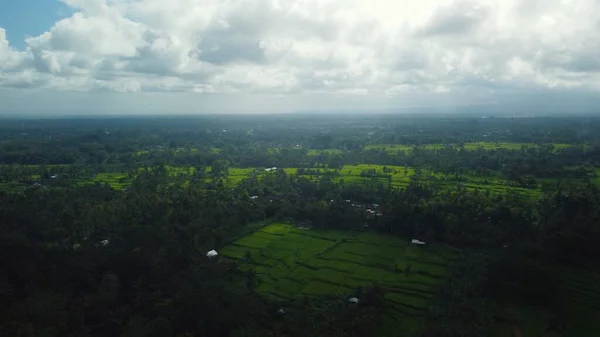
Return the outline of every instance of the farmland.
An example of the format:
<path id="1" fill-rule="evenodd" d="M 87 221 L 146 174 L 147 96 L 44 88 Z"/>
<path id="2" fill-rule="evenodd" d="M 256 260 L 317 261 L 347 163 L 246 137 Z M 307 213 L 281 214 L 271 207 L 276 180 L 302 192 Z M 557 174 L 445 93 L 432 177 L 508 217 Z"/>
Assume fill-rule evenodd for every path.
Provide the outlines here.
<path id="1" fill-rule="evenodd" d="M 339 170 L 322 168 L 312 169 L 317 175 L 313 174 L 300 176 L 314 180 L 327 174 L 332 175 L 333 181 L 350 185 L 374 185 L 381 184 L 398 188 L 408 186 L 417 173 L 415 168 L 404 166 L 381 165 L 371 164 L 360 164 L 356 165 L 345 165 Z M 460 185 L 472 190 L 478 189 L 495 193 L 505 193 L 509 191 L 533 197 L 539 196 L 539 188 L 526 188 L 510 185 L 504 180 L 497 176 L 479 176 L 472 174 L 459 176 L 447 174 L 436 173 L 422 168 L 419 172 L 422 181 L 427 181 L 443 188 L 450 189 Z M 117 172 L 105 172 L 96 174 L 89 178 L 83 178 L 71 179 L 74 184 L 80 185 L 100 183 L 109 185 L 113 188 L 119 190 L 131 184 L 132 180 L 125 173 Z M 245 179 L 256 173 L 261 176 L 267 172 L 262 168 L 253 167 L 247 168 L 230 167 L 224 179 L 224 185 L 234 187 Z M 187 185 L 187 181 L 194 172 L 194 167 L 166 166 L 168 172 L 171 177 L 181 180 Z M 288 174 L 297 174 L 298 168 L 281 168 Z M 208 183 L 212 181 L 210 177 L 211 173 L 209 168 L 205 175 L 204 181 Z M 22 185 L 16 184 L 5 184 L 5 189 Z M 600 184 L 600 178 L 595 178 L 591 180 Z M 40 176 L 36 175 L 33 179 Z"/>
<path id="2" fill-rule="evenodd" d="M 558 334 L 548 336 L 592 336 L 593 332 L 600 331 L 600 323 L 597 319 L 600 315 L 600 274 L 581 266 L 562 264 L 557 264 L 552 267 L 558 276 L 561 291 L 557 294 L 563 306 L 557 310 L 550 310 L 546 307 L 523 304 L 512 302 L 504 303 L 498 316 L 500 320 L 495 329 L 494 337 L 509 336 L 516 330 L 524 337 L 546 336 L 551 330 Z M 565 322 L 557 325 L 548 322 Z"/>
<path id="3" fill-rule="evenodd" d="M 521 149 L 534 148 L 539 148 L 539 145 L 530 143 L 522 143 L 514 142 L 516 143 L 502 142 L 469 142 L 462 145 L 452 144 L 427 144 L 411 146 L 410 145 L 394 144 L 386 144 L 368 145 L 363 148 L 366 150 L 384 150 L 391 154 L 395 154 L 399 152 L 408 152 L 418 148 L 426 150 L 438 150 L 446 147 L 450 147 L 459 149 L 463 149 L 471 151 L 476 150 L 501 150 L 520 151 Z M 572 147 L 573 145 L 561 143 L 552 143 L 553 150 L 556 151 Z"/>
<path id="4" fill-rule="evenodd" d="M 271 224 L 249 235 L 237 240 L 220 251 L 223 256 L 240 261 L 245 268 L 250 268 L 256 271 L 258 275 L 257 291 L 274 300 L 285 302 L 302 295 L 331 297 L 354 296 L 357 288 L 368 286 L 374 282 L 386 287 L 386 321 L 390 326 L 383 325 L 382 329 L 392 331 L 400 326 L 405 330 L 418 330 L 423 323 L 429 301 L 434 294 L 435 286 L 443 280 L 447 266 L 457 254 L 456 250 L 442 246 L 421 247 L 412 245 L 406 240 L 388 237 L 368 232 L 350 232 L 314 229 L 302 229 L 286 224 Z"/>
<path id="5" fill-rule="evenodd" d="M 98 173 L 94 178 L 85 180 L 83 179 L 76 179 L 75 183 L 82 185 L 87 184 L 93 184 L 98 183 L 103 184 L 107 184 L 113 188 L 113 189 L 120 190 L 132 183 L 130 182 L 133 180 L 129 178 L 124 174 L 120 173 Z"/>
<path id="6" fill-rule="evenodd" d="M 438 143 L 430 144 L 411 145 L 403 144 L 375 144 L 365 145 L 363 148 L 364 151 L 376 150 L 383 150 L 391 154 L 396 154 L 400 152 L 407 153 L 417 148 L 425 150 L 439 150 L 449 147 L 459 149 L 463 149 L 471 151 L 476 150 L 503 150 L 518 151 L 529 148 L 540 148 L 539 144 L 519 142 L 469 142 L 462 144 L 455 144 L 451 143 L 445 144 Z M 325 155 L 323 156 L 340 155 L 350 151 L 335 148 L 321 149 L 305 148 L 300 146 L 288 148 L 296 150 L 301 149 L 305 149 L 307 155 L 312 156 Z M 152 150 L 157 152 L 173 151 L 177 153 L 196 153 L 200 149 L 192 148 L 189 149 L 180 148 L 176 149 L 160 149 Z M 553 146 L 553 151 L 558 151 L 572 147 L 575 145 L 562 143 L 543 144 Z M 209 152 L 216 154 L 222 153 L 224 148 L 210 148 Z M 268 148 L 269 153 L 274 154 L 279 153 L 282 148 Z M 148 154 L 152 151 L 144 150 L 135 152 L 136 155 L 141 155 Z"/>

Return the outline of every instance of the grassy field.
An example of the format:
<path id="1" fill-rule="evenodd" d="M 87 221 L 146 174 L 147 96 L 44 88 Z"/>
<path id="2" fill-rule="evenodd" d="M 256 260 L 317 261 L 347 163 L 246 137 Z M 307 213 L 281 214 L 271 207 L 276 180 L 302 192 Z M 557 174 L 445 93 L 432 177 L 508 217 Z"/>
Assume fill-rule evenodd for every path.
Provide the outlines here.
<path id="1" fill-rule="evenodd" d="M 596 169 L 595 173 L 596 177 L 592 178 L 591 180 L 595 185 L 600 187 L 600 169 Z"/>
<path id="2" fill-rule="evenodd" d="M 313 149 L 309 149 L 307 152 L 308 155 L 315 156 L 322 154 L 327 155 L 337 155 L 342 154 L 345 152 L 343 150 L 337 149 L 325 149 L 321 150 Z"/>
<path id="3" fill-rule="evenodd" d="M 567 304 L 564 314 L 567 315 L 569 336 L 585 336 L 600 335 L 600 294 L 600 273 L 594 271 L 571 265 L 562 265 L 557 267 L 561 275 L 560 279 L 564 290 L 563 295 Z"/>
<path id="4" fill-rule="evenodd" d="M 120 173 L 98 173 L 95 178 L 91 180 L 92 184 L 97 182 L 101 183 L 105 183 L 109 185 L 113 188 L 118 190 L 122 189 L 132 183 L 130 178 L 129 180 L 126 174 Z"/>
<path id="5" fill-rule="evenodd" d="M 238 240 L 219 251 L 222 256 L 240 261 L 243 267 L 255 270 L 258 275 L 257 291 L 265 296 L 275 300 L 287 301 L 302 295 L 331 297 L 354 296 L 358 287 L 364 287 L 377 282 L 386 288 L 386 315 L 382 329 L 382 334 L 396 331 L 401 328 L 405 330 L 418 330 L 423 323 L 428 304 L 433 295 L 434 287 L 442 281 L 446 272 L 446 266 L 453 261 L 457 252 L 451 248 L 441 246 L 417 247 L 402 239 L 383 236 L 368 232 L 353 233 L 349 232 L 324 230 L 303 230 L 287 224 L 272 224 Z M 250 259 L 246 258 L 249 253 Z"/>
<path id="6" fill-rule="evenodd" d="M 395 154 L 399 152 L 408 152 L 412 150 L 413 146 L 408 145 L 394 144 L 381 144 L 377 145 L 368 145 L 363 148 L 367 151 L 372 150 L 384 150 L 388 152 L 388 153 Z"/>
<path id="7" fill-rule="evenodd" d="M 73 179 L 72 182 L 77 185 L 81 186 L 89 184 L 95 184 L 97 183 L 110 185 L 113 189 L 117 190 L 121 190 L 131 184 L 132 180 L 128 178 L 126 174 L 116 172 L 118 173 L 98 173 L 94 178 L 88 179 Z"/>
<path id="8" fill-rule="evenodd" d="M 466 150 L 476 150 L 480 149 L 487 150 L 501 150 L 499 149 L 518 151 L 523 148 L 538 147 L 538 145 L 530 143 L 519 143 L 497 142 L 475 142 L 471 143 L 466 143 L 461 147 Z M 400 152 L 406 153 L 413 150 L 416 146 L 397 144 L 381 144 L 377 145 L 368 145 L 363 148 L 366 150 L 386 150 L 388 153 L 393 154 Z M 460 146 L 453 144 L 424 144 L 417 147 L 428 150 L 434 150 L 441 149 L 445 147 L 454 147 L 461 148 Z M 554 151 L 556 151 L 574 146 L 569 144 L 568 144 L 554 143 Z"/>
<path id="9" fill-rule="evenodd" d="M 502 315 L 505 319 L 497 324 L 493 337 L 516 336 L 529 337 L 548 336 L 565 337 L 596 336 L 600 334 L 600 287 L 600 273 L 571 265 L 559 264 L 554 267 L 558 274 L 561 287 L 561 291 L 555 295 L 562 298 L 562 306 L 553 312 L 549 308 L 527 305 L 520 305 L 516 303 L 503 305 Z M 560 322 L 560 331 L 549 332 L 553 329 L 548 323 L 552 321 Z"/>
<path id="10" fill-rule="evenodd" d="M 332 179 L 338 183 L 351 184 L 374 185 L 381 184 L 398 188 L 408 186 L 412 177 L 417 173 L 413 167 L 367 164 L 359 164 L 357 165 L 345 165 L 339 170 L 339 174 Z M 427 177 L 429 183 L 448 189 L 461 185 L 472 190 L 477 189 L 490 191 L 494 193 L 500 193 L 515 192 L 532 197 L 540 196 L 540 188 L 532 189 L 518 187 L 507 185 L 505 181 L 498 176 L 485 177 L 472 175 L 462 175 L 458 181 L 454 176 L 441 174 L 422 169 L 421 172 L 423 177 Z M 77 185 L 100 183 L 106 183 L 118 190 L 128 186 L 133 181 L 123 172 L 98 173 L 94 178 L 72 180 Z M 231 187 L 235 186 L 245 179 L 256 173 L 261 177 L 266 173 L 265 168 L 237 168 L 233 167 L 228 169 L 228 175 L 223 182 L 226 186 Z M 194 167 L 166 166 L 169 175 L 185 186 L 189 183 L 189 178 L 194 172 Z M 18 187 L 26 187 L 19 185 L 3 183 L 0 189 L 5 190 L 13 190 Z M 312 171 L 317 170 L 323 175 L 327 173 L 335 173 L 335 169 L 319 168 L 313 168 Z M 207 169 L 204 180 L 207 184 L 212 182 L 210 168 Z M 288 174 L 297 174 L 298 168 L 281 168 Z M 318 179 L 320 175 L 303 175 L 303 177 L 313 180 Z M 600 186 L 600 169 L 598 169 L 598 176 L 592 180 Z M 372 176 L 364 176 L 362 171 L 371 171 Z M 39 176 L 32 176 L 31 179 L 39 179 Z M 59 167 L 59 165 L 50 165 L 46 167 Z"/>
<path id="11" fill-rule="evenodd" d="M 346 165 L 340 171 L 340 175 L 334 179 L 341 183 L 342 179 L 346 184 L 358 184 L 381 183 L 385 185 L 390 183 L 394 187 L 406 187 L 410 183 L 411 177 L 415 175 L 415 169 L 410 167 L 361 164 L 359 165 Z M 488 190 L 494 193 L 506 193 L 510 191 L 534 197 L 541 195 L 539 189 L 530 189 L 506 185 L 504 181 L 498 177 L 484 177 L 472 175 L 466 175 L 462 177 L 463 181 L 456 181 L 453 176 L 435 173 L 425 170 L 421 170 L 422 176 L 432 176 L 431 182 L 443 188 L 453 188 L 460 184 L 472 190 L 478 189 L 483 190 Z M 368 170 L 374 170 L 380 176 L 372 177 L 363 177 L 361 173 Z M 384 176 L 391 175 L 391 180 Z"/>
<path id="12" fill-rule="evenodd" d="M 364 150 L 384 150 L 391 154 L 396 154 L 399 152 L 407 153 L 415 149 L 418 146 L 413 145 L 393 144 L 380 144 L 378 145 L 368 145 L 364 147 Z M 419 145 L 418 147 L 422 149 L 429 150 L 436 150 L 441 149 L 448 146 L 454 146 L 450 144 L 425 144 L 423 145 Z"/>

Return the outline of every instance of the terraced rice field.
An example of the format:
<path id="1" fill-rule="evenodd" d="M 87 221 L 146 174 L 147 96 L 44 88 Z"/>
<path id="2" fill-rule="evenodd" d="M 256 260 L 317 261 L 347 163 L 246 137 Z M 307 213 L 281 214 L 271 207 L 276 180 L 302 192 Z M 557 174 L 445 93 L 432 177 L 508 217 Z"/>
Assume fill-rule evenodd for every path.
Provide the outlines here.
<path id="1" fill-rule="evenodd" d="M 382 176 L 376 177 L 365 177 L 361 175 L 363 171 L 375 170 L 376 173 L 382 175 L 392 175 L 391 183 L 393 187 L 405 187 L 409 185 L 411 177 L 415 174 L 415 170 L 411 168 L 402 166 L 388 166 L 380 165 L 361 164 L 357 165 L 345 165 L 340 171 L 340 175 L 334 179 L 338 182 L 342 181 L 346 184 L 374 184 L 381 183 L 385 185 L 389 184 L 390 180 L 387 178 Z M 385 172 L 387 168 L 389 172 Z"/>
<path id="2" fill-rule="evenodd" d="M 366 287 L 376 282 L 388 289 L 385 296 L 387 300 L 382 335 L 399 329 L 417 331 L 424 323 L 425 315 L 430 300 L 434 294 L 434 287 L 443 280 L 447 267 L 454 259 L 457 253 L 454 249 L 442 246 L 417 247 L 402 239 L 383 236 L 369 232 L 351 232 L 324 230 L 307 230 L 284 224 L 272 224 L 234 242 L 220 251 L 221 256 L 241 261 L 243 267 L 255 270 L 258 275 L 257 291 L 265 296 L 274 300 L 286 301 L 302 295 L 331 297 L 352 296 L 358 287 Z M 250 254 L 250 260 L 245 259 Z"/>
<path id="3" fill-rule="evenodd" d="M 393 188 L 407 187 L 415 173 L 415 169 L 409 167 L 362 164 L 357 165 L 347 165 L 339 170 L 339 174 L 332 179 L 337 182 L 348 184 L 374 185 L 382 183 L 386 187 L 389 183 Z M 501 178 L 493 177 L 485 177 L 469 176 L 463 181 L 459 182 L 441 174 L 437 174 L 421 169 L 422 175 L 431 178 L 429 182 L 436 184 L 443 188 L 454 188 L 459 184 L 470 189 L 488 190 L 495 193 L 515 192 L 532 197 L 537 197 L 540 193 L 540 189 L 528 189 L 505 185 Z M 120 172 L 98 173 L 94 178 L 73 180 L 74 183 L 79 185 L 99 183 L 106 183 L 118 190 L 130 185 L 132 180 L 124 173 Z M 228 175 L 223 181 L 226 186 L 232 187 L 256 173 L 261 176 L 266 172 L 264 168 L 229 168 Z M 171 177 L 180 179 L 185 187 L 189 182 L 189 178 L 194 172 L 194 167 L 167 166 L 166 169 Z M 288 174 L 297 174 L 298 168 L 281 168 Z M 334 169 L 319 168 L 315 169 L 323 174 L 335 172 Z M 373 170 L 377 176 L 362 176 L 362 171 Z M 209 169 L 206 173 L 204 179 L 206 183 L 212 182 Z M 302 175 L 309 179 L 318 179 L 320 175 Z M 13 190 L 15 186 L 4 184 L 3 189 Z M 600 185 L 600 178 L 593 179 Z M 600 169 L 597 175 L 600 177 Z"/>
<path id="4" fill-rule="evenodd" d="M 595 173 L 596 175 L 597 176 L 591 179 L 591 180 L 595 185 L 600 187 L 600 169 L 596 169 Z"/>
<path id="5" fill-rule="evenodd" d="M 519 143 L 497 142 L 474 142 L 470 143 L 466 143 L 461 147 L 466 150 L 476 150 L 480 149 L 487 150 L 501 150 L 499 149 L 518 151 L 523 148 L 538 147 L 538 145 L 530 143 Z M 378 145 L 369 145 L 364 147 L 365 150 L 374 150 L 372 149 L 385 150 L 391 154 L 395 154 L 401 151 L 402 152 L 406 153 L 413 150 L 416 146 L 397 144 L 380 144 Z M 424 144 L 417 147 L 427 150 L 435 150 L 447 147 L 453 147 L 460 148 L 460 146 L 453 144 Z M 574 145 L 558 143 L 553 143 L 554 151 L 556 151 L 571 147 Z"/>
<path id="6" fill-rule="evenodd" d="M 126 174 L 117 172 L 118 173 L 98 173 L 94 178 L 90 179 L 74 179 L 72 182 L 77 185 L 95 184 L 97 183 L 110 185 L 114 190 L 120 190 L 130 185 L 132 180 L 128 178 Z"/>
<path id="7" fill-rule="evenodd" d="M 405 187 L 409 185 L 411 177 L 415 175 L 415 169 L 410 167 L 362 164 L 358 165 L 346 165 L 340 171 L 340 175 L 334 179 L 339 182 L 343 180 L 345 184 L 374 184 L 381 183 L 385 185 L 390 184 L 394 187 Z M 477 189 L 484 190 L 488 190 L 495 193 L 502 193 L 515 192 L 532 197 L 538 197 L 541 192 L 537 189 L 530 189 L 511 186 L 504 184 L 503 180 L 496 177 L 463 176 L 467 181 L 454 181 L 450 178 L 439 173 L 435 173 L 425 170 L 421 170 L 422 176 L 429 176 L 433 177 L 432 183 L 437 184 L 444 188 L 454 188 L 459 184 L 471 190 Z M 391 175 L 391 182 L 388 178 L 380 176 L 376 177 L 362 177 L 361 172 L 375 169 L 376 174 L 387 175 Z"/>
<path id="8" fill-rule="evenodd" d="M 496 150 L 500 149 L 511 150 L 520 150 L 523 148 L 538 147 L 538 145 L 530 143 L 517 143 L 497 142 L 499 143 L 491 142 L 477 142 L 473 143 L 465 143 L 463 148 L 469 150 L 483 149 L 488 150 Z M 573 146 L 569 144 L 555 143 L 552 144 L 555 151 L 567 148 Z"/>
<path id="9" fill-rule="evenodd" d="M 94 183 L 98 182 L 105 183 L 109 185 L 113 188 L 119 190 L 131 184 L 131 180 L 125 174 L 121 173 L 98 173 L 92 181 Z"/>
<path id="10" fill-rule="evenodd" d="M 568 308 L 566 312 L 569 325 L 567 328 L 569 332 L 569 336 L 591 336 L 600 335 L 600 272 L 577 267 L 564 265 L 558 268 L 561 276 L 563 291 L 563 296 L 568 304 Z"/>
<path id="11" fill-rule="evenodd" d="M 371 184 L 375 185 L 380 183 L 386 186 L 391 183 L 391 186 L 396 188 L 405 187 L 409 185 L 412 176 L 416 173 L 414 168 L 401 166 L 360 164 L 356 165 L 346 165 L 339 171 L 339 175 L 334 177 L 334 181 L 346 184 L 357 184 L 366 185 Z M 538 197 L 541 192 L 537 189 L 531 189 L 516 187 L 505 185 L 502 179 L 491 177 L 481 177 L 473 176 L 463 177 L 468 180 L 457 182 L 444 176 L 443 174 L 435 173 L 425 170 L 421 170 L 423 176 L 433 177 L 432 182 L 438 184 L 444 188 L 454 188 L 459 184 L 470 189 L 488 190 L 495 193 L 500 193 L 515 192 L 532 197 Z M 260 176 L 267 172 L 262 168 L 229 168 L 228 175 L 224 180 L 225 186 L 235 186 L 243 180 L 256 173 Z M 193 174 L 193 168 L 179 167 L 167 167 L 170 175 L 175 176 L 184 176 Z M 378 176 L 368 177 L 362 176 L 362 171 L 374 170 Z M 297 174 L 298 168 L 281 168 L 288 174 Z M 321 169 L 311 169 L 321 172 L 323 175 L 328 172 L 336 172 L 332 169 L 319 168 Z M 302 177 L 313 179 L 318 179 L 317 175 L 302 175 Z M 207 183 L 212 180 L 209 178 L 205 178 Z M 391 180 L 386 177 L 391 174 Z M 206 174 L 210 176 L 210 169 Z"/>
<path id="12" fill-rule="evenodd" d="M 234 186 L 241 182 L 243 180 L 251 176 L 256 170 L 255 168 L 231 168 L 227 171 L 229 172 L 227 178 L 226 177 L 226 182 L 228 186 Z"/>
<path id="13" fill-rule="evenodd" d="M 384 150 L 391 154 L 395 154 L 399 152 L 403 152 L 405 153 L 413 150 L 413 146 L 408 145 L 394 144 L 377 144 L 375 145 L 370 145 L 364 146 L 364 150 L 368 151 L 371 150 Z"/>
<path id="14" fill-rule="evenodd" d="M 1 183 L 0 184 L 0 192 L 10 192 L 25 189 L 28 185 L 16 182 L 3 182 Z"/>
<path id="15" fill-rule="evenodd" d="M 548 308 L 523 305 L 506 305 L 503 316 L 509 317 L 512 323 L 500 322 L 495 329 L 493 337 L 515 336 L 514 331 L 518 331 L 520 336 L 525 337 L 551 336 L 562 337 L 596 336 L 600 334 L 600 276 L 599 272 L 586 269 L 582 267 L 561 264 L 554 267 L 559 276 L 561 291 L 555 295 L 560 297 L 561 303 L 560 312 L 553 312 Z M 561 322 L 560 331 L 553 330 L 549 323 L 553 321 Z"/>
<path id="16" fill-rule="evenodd" d="M 339 149 L 325 149 L 321 150 L 313 149 L 309 149 L 307 152 L 307 154 L 313 156 L 317 156 L 322 154 L 327 155 L 339 155 L 344 153 L 344 151 Z"/>

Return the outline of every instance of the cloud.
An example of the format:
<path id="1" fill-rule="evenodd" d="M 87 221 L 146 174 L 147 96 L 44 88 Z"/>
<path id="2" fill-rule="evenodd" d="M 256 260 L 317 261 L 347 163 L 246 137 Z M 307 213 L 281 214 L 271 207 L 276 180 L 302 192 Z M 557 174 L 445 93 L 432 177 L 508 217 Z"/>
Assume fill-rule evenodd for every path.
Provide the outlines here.
<path id="1" fill-rule="evenodd" d="M 423 37 L 441 35 L 458 35 L 469 34 L 484 24 L 490 13 L 490 8 L 475 2 L 466 2 L 458 1 L 445 6 L 442 6 L 436 9 L 431 17 L 422 28 L 418 31 L 417 35 Z"/>
<path id="2" fill-rule="evenodd" d="M 356 96 L 365 101 L 390 100 L 383 104 L 421 100 L 425 103 L 451 95 L 457 100 L 480 99 L 492 101 L 510 94 L 524 94 L 528 92 L 582 91 L 593 92 L 600 89 L 600 36 L 596 33 L 600 27 L 600 3 L 596 0 L 505 0 L 409 1 L 365 0 L 61 0 L 73 11 L 72 15 L 57 22 L 43 34 L 26 39 L 26 49 L 18 51 L 10 46 L 4 30 L 0 28 L 0 90 L 48 90 L 61 92 L 178 93 L 213 95 L 280 95 L 297 97 L 295 105 L 306 95 Z"/>

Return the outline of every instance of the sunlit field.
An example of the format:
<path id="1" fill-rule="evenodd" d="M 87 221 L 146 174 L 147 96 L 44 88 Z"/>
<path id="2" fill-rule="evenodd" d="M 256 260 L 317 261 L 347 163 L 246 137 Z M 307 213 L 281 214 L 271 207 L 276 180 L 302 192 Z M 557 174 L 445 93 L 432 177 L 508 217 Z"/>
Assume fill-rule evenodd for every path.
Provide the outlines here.
<path id="1" fill-rule="evenodd" d="M 539 145 L 530 143 L 520 143 L 498 142 L 474 142 L 472 143 L 466 143 L 461 146 L 456 144 L 427 144 L 415 146 L 396 144 L 390 144 L 368 145 L 363 148 L 366 150 L 384 150 L 391 154 L 396 154 L 400 152 L 406 153 L 415 149 L 416 148 L 427 150 L 437 150 L 449 147 L 460 149 L 460 148 L 471 151 L 476 150 L 505 150 L 518 151 L 529 148 L 539 148 Z M 552 143 L 553 151 L 557 151 L 574 146 L 570 144 Z"/>
<path id="2" fill-rule="evenodd" d="M 386 335 L 393 332 L 400 327 L 405 330 L 418 331 L 422 324 L 430 301 L 434 293 L 434 289 L 444 278 L 448 264 L 452 263 L 458 251 L 448 247 L 435 245 L 422 247 L 411 244 L 407 240 L 365 232 L 360 233 L 314 229 L 302 229 L 286 224 L 272 224 L 234 242 L 220 251 L 224 257 L 239 261 L 244 268 L 250 268 L 258 273 L 257 291 L 274 300 L 285 302 L 302 295 L 327 297 L 356 296 L 357 287 L 365 287 L 376 282 L 386 288 L 386 323 L 382 327 Z"/>

